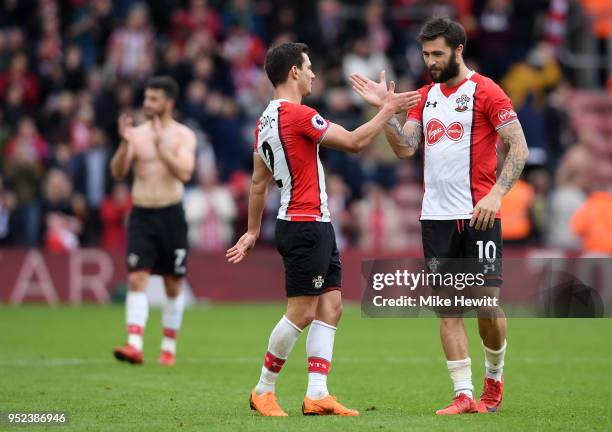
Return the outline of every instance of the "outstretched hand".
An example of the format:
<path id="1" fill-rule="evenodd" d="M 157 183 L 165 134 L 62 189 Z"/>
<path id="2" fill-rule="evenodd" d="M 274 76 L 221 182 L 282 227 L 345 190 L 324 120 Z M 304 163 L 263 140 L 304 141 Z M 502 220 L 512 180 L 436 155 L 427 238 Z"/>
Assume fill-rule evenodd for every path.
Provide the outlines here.
<path id="1" fill-rule="evenodd" d="M 228 262 L 235 264 L 239 263 L 244 260 L 254 246 L 257 240 L 257 236 L 248 232 L 240 238 L 234 246 L 227 250 L 226 255 Z"/>
<path id="2" fill-rule="evenodd" d="M 380 81 L 377 83 L 370 79 L 358 73 L 351 74 L 350 79 L 353 89 L 369 104 L 379 108 L 382 106 L 387 95 L 386 73 L 383 69 L 379 74 Z"/>
<path id="3" fill-rule="evenodd" d="M 382 108 L 385 104 L 392 109 L 394 113 L 411 109 L 419 103 L 421 96 L 419 92 L 415 91 L 400 93 L 395 93 L 395 83 L 391 81 L 387 90 L 386 78 L 386 74 L 383 69 L 380 73 L 378 83 L 360 74 L 351 74 L 350 79 L 353 88 L 367 103 L 378 108 Z"/>
<path id="4" fill-rule="evenodd" d="M 419 103 L 421 96 L 419 92 L 415 91 L 400 93 L 395 93 L 395 82 L 391 81 L 389 85 L 389 89 L 383 103 L 381 109 L 387 108 L 390 112 L 394 114 L 402 111 L 406 111 L 411 109 Z"/>

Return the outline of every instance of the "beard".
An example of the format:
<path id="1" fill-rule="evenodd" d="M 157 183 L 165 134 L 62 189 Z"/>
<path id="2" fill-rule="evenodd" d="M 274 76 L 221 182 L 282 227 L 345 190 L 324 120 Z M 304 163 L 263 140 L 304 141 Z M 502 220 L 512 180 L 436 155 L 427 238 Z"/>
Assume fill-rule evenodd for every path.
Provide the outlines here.
<path id="1" fill-rule="evenodd" d="M 433 82 L 438 83 L 443 83 L 457 76 L 459 72 L 459 65 L 456 59 L 455 53 L 453 52 L 450 57 L 449 61 L 446 67 L 438 72 L 438 76 L 436 78 L 430 68 L 429 71 Z"/>
<path id="2" fill-rule="evenodd" d="M 157 117 L 161 117 L 160 118 L 164 116 L 166 112 L 166 110 L 167 109 L 163 108 L 159 110 L 152 110 L 154 109 L 149 110 L 145 110 L 144 113 L 147 119 L 151 119 L 157 116 Z"/>

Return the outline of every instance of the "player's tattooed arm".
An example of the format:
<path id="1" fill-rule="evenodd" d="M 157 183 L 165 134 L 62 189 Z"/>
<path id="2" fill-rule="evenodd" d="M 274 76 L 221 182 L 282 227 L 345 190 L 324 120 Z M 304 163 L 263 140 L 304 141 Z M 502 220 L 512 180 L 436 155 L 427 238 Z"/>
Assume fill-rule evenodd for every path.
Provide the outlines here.
<path id="1" fill-rule="evenodd" d="M 384 128 L 385 135 L 391 147 L 398 158 L 407 158 L 414 155 L 422 139 L 422 127 L 420 124 L 413 122 L 406 122 L 403 127 L 396 116 L 393 116 L 387 123 Z"/>
<path id="2" fill-rule="evenodd" d="M 504 196 L 510 190 L 519 178 L 522 172 L 529 153 L 525 137 L 521 126 L 519 122 L 515 121 L 505 126 L 498 130 L 501 139 L 508 151 L 507 155 L 505 159 L 501 173 L 496 184 L 500 191 Z"/>
<path id="3" fill-rule="evenodd" d="M 488 194 L 479 201 L 474 208 L 470 222 L 470 226 L 480 230 L 491 229 L 494 225 L 495 217 L 501 206 L 501 202 L 504 195 L 509 191 L 519 178 L 521 174 L 528 157 L 528 151 L 527 144 L 522 129 L 519 122 L 515 121 L 499 129 L 498 132 L 508 151 L 501 173 L 496 183 Z"/>

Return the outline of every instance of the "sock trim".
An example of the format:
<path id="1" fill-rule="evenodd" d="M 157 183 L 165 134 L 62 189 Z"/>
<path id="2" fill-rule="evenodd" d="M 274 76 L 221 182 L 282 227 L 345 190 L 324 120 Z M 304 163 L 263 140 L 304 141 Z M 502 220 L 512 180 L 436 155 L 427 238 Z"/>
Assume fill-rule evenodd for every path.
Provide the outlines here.
<path id="1" fill-rule="evenodd" d="M 282 359 L 275 356 L 268 351 L 265 356 L 264 363 L 264 367 L 271 372 L 275 373 L 279 373 L 286 361 L 286 359 Z"/>
<path id="2" fill-rule="evenodd" d="M 283 315 L 283 319 L 291 326 L 300 333 L 304 332 L 303 331 L 303 329 L 301 329 L 287 318 L 286 315 Z"/>
<path id="3" fill-rule="evenodd" d="M 175 329 L 165 328 L 163 330 L 163 336 L 168 338 L 175 339 L 177 338 L 177 332 L 179 332 Z"/>
<path id="4" fill-rule="evenodd" d="M 471 359 L 472 358 L 468 357 L 467 358 L 459 360 L 447 360 L 447 367 L 456 366 L 465 366 L 470 365 L 471 367 Z"/>
<path id="5" fill-rule="evenodd" d="M 143 327 L 139 325 L 134 324 L 130 324 L 127 326 L 127 330 L 128 334 L 134 334 L 142 336 L 144 332 Z"/>
<path id="6" fill-rule="evenodd" d="M 506 350 L 507 345 L 507 341 L 505 339 L 502 347 L 498 350 L 493 350 L 484 345 L 484 342 L 482 342 L 483 349 L 487 352 L 491 354 L 496 355 L 500 354 Z"/>
<path id="7" fill-rule="evenodd" d="M 330 368 L 330 364 L 331 362 L 323 358 L 319 357 L 308 357 L 308 373 L 318 373 L 324 375 L 328 375 Z"/>
<path id="8" fill-rule="evenodd" d="M 311 324 L 312 325 L 322 325 L 320 326 L 326 327 L 335 331 L 337 330 L 337 327 L 335 327 L 320 320 L 313 320 Z"/>

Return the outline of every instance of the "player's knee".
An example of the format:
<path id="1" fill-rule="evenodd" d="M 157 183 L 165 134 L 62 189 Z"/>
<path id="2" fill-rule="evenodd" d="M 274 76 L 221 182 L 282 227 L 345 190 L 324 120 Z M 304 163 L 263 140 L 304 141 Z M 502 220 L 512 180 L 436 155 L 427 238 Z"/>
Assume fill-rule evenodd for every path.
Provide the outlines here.
<path id="1" fill-rule="evenodd" d="M 182 278 L 178 277 L 170 276 L 165 276 L 164 280 L 166 295 L 171 298 L 177 297 L 180 293 L 182 282 Z"/>
<path id="2" fill-rule="evenodd" d="M 294 323 L 300 328 L 303 329 L 310 325 L 315 318 L 315 314 L 314 311 L 306 311 L 300 315 L 296 320 L 298 322 Z"/>
<path id="3" fill-rule="evenodd" d="M 450 317 L 444 317 L 440 319 L 441 326 L 445 328 L 452 329 L 463 326 L 463 320 L 462 318 Z"/>
<path id="4" fill-rule="evenodd" d="M 478 320 L 478 326 L 479 332 L 481 337 L 485 337 L 489 332 L 492 328 L 493 329 L 497 327 L 497 319 L 494 317 L 479 317 Z"/>
<path id="5" fill-rule="evenodd" d="M 343 312 L 343 308 L 342 301 L 341 303 L 340 301 L 335 304 L 331 305 L 330 310 L 330 317 L 331 321 L 335 323 L 339 322 Z"/>
<path id="6" fill-rule="evenodd" d="M 145 291 L 146 287 L 146 283 L 149 277 L 148 273 L 144 272 L 130 272 L 127 279 L 128 281 L 128 289 L 131 291 Z"/>

